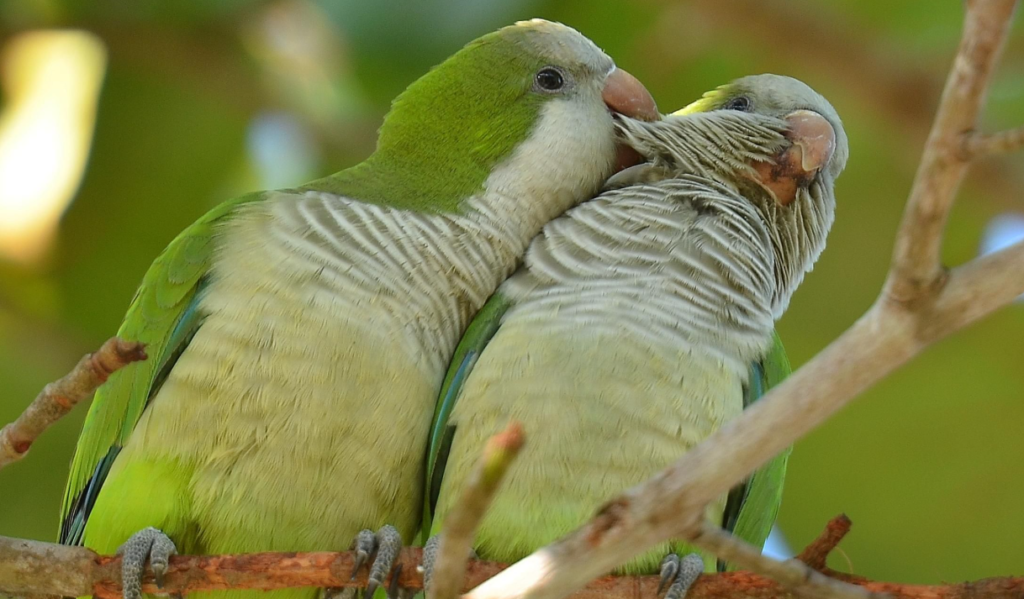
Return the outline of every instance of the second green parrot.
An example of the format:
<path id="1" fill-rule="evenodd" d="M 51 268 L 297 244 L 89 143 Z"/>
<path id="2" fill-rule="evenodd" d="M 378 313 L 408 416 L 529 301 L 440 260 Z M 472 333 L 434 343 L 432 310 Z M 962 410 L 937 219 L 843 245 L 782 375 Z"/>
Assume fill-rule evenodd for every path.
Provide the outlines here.
<path id="1" fill-rule="evenodd" d="M 681 112 L 652 124 L 621 120 L 625 140 L 650 161 L 612 178 L 615 187 L 549 223 L 528 247 L 523 266 L 501 286 L 469 327 L 450 368 L 436 414 L 428 468 L 433 534 L 437 533 L 488 438 L 512 420 L 521 422 L 528 439 L 477 531 L 475 549 L 480 558 L 513 563 L 586 522 L 607 499 L 655 474 L 732 418 L 790 372 L 774 327 L 799 283 L 823 250 L 834 213 L 833 183 L 845 165 L 848 145 L 838 116 L 826 100 L 798 80 L 771 75 L 743 78 L 716 90 Z M 785 454 L 766 465 L 744 485 L 708 507 L 707 518 L 761 547 L 780 503 Z M 716 567 L 712 556 L 681 561 L 673 554 L 689 550 L 675 542 L 640 556 L 619 570 L 623 573 L 655 573 L 661 564 L 670 596 L 679 597 L 702 569 Z"/>

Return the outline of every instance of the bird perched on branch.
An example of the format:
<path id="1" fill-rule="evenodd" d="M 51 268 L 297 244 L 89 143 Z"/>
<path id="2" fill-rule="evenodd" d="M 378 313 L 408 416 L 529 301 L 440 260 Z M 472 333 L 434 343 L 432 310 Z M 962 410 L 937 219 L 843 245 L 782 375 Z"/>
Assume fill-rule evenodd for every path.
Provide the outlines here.
<path id="1" fill-rule="evenodd" d="M 617 174 L 609 183 L 610 190 L 547 224 L 529 246 L 523 266 L 502 285 L 471 324 L 450 367 L 435 417 L 428 468 L 433 533 L 439 532 L 487 438 L 513 419 L 522 423 L 528 441 L 509 470 L 477 532 L 474 549 L 481 559 L 514 562 L 583 524 L 612 496 L 653 476 L 728 421 L 789 373 L 789 366 L 773 326 L 823 249 L 834 216 L 833 184 L 847 161 L 847 140 L 833 106 L 803 83 L 787 77 L 763 75 L 740 79 L 714 91 L 677 114 L 651 124 L 620 118 L 623 137 L 649 161 Z M 778 456 L 745 484 L 707 507 L 707 518 L 761 547 L 778 511 L 787 455 Z M 669 597 L 680 597 L 703 569 L 716 567 L 713 556 L 677 557 L 690 548 L 674 542 L 640 556 L 620 569 L 620 573 L 651 573 L 661 568 Z"/>
<path id="2" fill-rule="evenodd" d="M 543 224 L 597 192 L 616 166 L 617 154 L 613 112 L 642 119 L 659 117 L 650 93 L 584 36 L 567 26 L 536 20 L 510 26 L 475 40 L 413 84 L 396 99 L 381 128 L 376 151 L 361 164 L 298 188 L 249 194 L 218 206 L 175 238 L 149 269 L 118 333 L 121 337 L 146 342 L 150 360 L 118 371 L 98 393 L 84 425 L 67 486 L 60 536 L 62 542 L 124 555 L 125 598 L 137 599 L 145 560 L 160 575 L 173 551 L 208 554 L 345 549 L 353 542 L 364 559 L 376 554 L 370 587 L 381 584 L 402 541 L 417 533 L 422 513 L 424 462 L 431 414 L 450 359 L 468 321 L 511 271 Z M 295 589 L 271 594 L 231 591 L 230 597 L 313 598 L 315 590 Z"/>

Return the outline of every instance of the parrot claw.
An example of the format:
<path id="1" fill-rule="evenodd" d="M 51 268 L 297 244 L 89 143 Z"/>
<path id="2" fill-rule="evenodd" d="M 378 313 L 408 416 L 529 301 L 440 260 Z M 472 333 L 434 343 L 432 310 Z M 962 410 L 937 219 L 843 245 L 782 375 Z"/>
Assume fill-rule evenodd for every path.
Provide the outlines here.
<path id="1" fill-rule="evenodd" d="M 657 592 L 658 596 L 667 588 L 663 599 L 683 599 L 692 585 L 704 570 L 704 562 L 700 555 L 692 553 L 681 558 L 676 554 L 668 554 L 661 563 L 660 580 Z"/>
<path id="2" fill-rule="evenodd" d="M 428 539 L 423 548 L 422 555 L 422 560 L 418 569 L 422 575 L 424 592 L 428 591 L 433 574 L 433 570 L 438 549 L 440 542 L 440 535 L 434 535 Z"/>
<path id="3" fill-rule="evenodd" d="M 359 570 L 367 561 L 376 548 L 376 539 L 372 530 L 364 529 L 358 533 L 357 537 L 354 539 L 350 549 L 355 551 L 356 556 L 350 580 L 354 580 Z"/>
<path id="4" fill-rule="evenodd" d="M 353 580 L 361 567 L 368 562 L 370 557 L 374 556 L 370 569 L 365 597 L 371 598 L 375 592 L 388 578 L 402 545 L 401 536 L 393 526 L 385 525 L 376 534 L 370 530 L 361 530 L 351 546 L 356 551 L 356 558 L 352 574 Z M 388 596 L 392 597 L 396 593 L 399 570 L 390 580 Z"/>
<path id="5" fill-rule="evenodd" d="M 399 582 L 402 570 L 402 564 L 398 564 L 393 570 L 390 582 L 388 587 L 387 594 L 388 599 L 398 599 L 400 592 Z"/>
<path id="6" fill-rule="evenodd" d="M 141 599 L 142 578 L 145 570 L 145 564 L 148 559 L 158 587 L 162 587 L 170 556 L 177 553 L 176 547 L 171 539 L 159 529 L 152 527 L 147 527 L 131 536 L 126 542 L 119 547 L 116 553 L 122 557 L 122 575 L 123 595 L 124 599 Z"/>

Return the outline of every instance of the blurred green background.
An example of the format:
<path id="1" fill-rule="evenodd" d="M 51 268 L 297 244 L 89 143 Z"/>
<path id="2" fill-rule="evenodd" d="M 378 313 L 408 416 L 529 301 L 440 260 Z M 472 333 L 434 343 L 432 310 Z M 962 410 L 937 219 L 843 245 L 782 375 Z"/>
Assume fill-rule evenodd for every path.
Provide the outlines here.
<path id="1" fill-rule="evenodd" d="M 472 38 L 518 19 L 537 16 L 566 22 L 592 38 L 649 87 L 664 111 L 687 104 L 705 90 L 744 74 L 773 71 L 799 77 L 827 96 L 842 115 L 850 138 L 851 160 L 838 185 L 838 217 L 827 250 L 779 325 L 795 366 L 801 364 L 838 335 L 872 304 L 887 269 L 894 233 L 961 25 L 961 2 L 773 0 L 491 0 L 181 1 L 1 0 L 0 7 L 0 73 L 4 82 L 0 119 L 0 424 L 13 419 L 47 382 L 67 372 L 77 359 L 115 332 L 136 285 L 152 259 L 175 234 L 217 202 L 251 189 L 288 186 L 349 166 L 368 154 L 389 101 L 411 81 Z M 1015 305 L 935 346 L 795 447 L 779 523 L 792 548 L 810 542 L 830 517 L 845 511 L 855 524 L 831 565 L 878 579 L 926 583 L 1024 573 L 1024 305 Z M 83 406 L 44 435 L 25 460 L 0 472 L 0 534 L 52 540 L 73 445 L 86 410 Z M 959 264 L 1015 235 L 1024 236 L 1024 156 L 986 160 L 974 169 L 953 213 L 944 251 L 947 264 Z M 990 96 L 984 124 L 989 130 L 1024 124 L 1024 37 L 1018 22 Z"/>

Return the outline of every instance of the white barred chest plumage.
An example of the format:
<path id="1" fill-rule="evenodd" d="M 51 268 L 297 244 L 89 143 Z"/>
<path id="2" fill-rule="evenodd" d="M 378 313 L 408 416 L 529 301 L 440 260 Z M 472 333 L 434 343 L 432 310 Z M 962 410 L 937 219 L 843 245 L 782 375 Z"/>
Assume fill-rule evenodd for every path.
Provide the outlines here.
<path id="1" fill-rule="evenodd" d="M 708 201 L 704 196 L 713 189 L 688 181 L 664 181 L 654 185 L 638 186 L 602 195 L 548 224 L 527 250 L 524 266 L 500 288 L 515 302 L 505 321 L 549 320 L 543 326 L 572 329 L 582 326 L 626 330 L 640 337 L 654 338 L 672 347 L 694 344 L 746 362 L 759 357 L 767 346 L 774 323 L 771 304 L 775 288 L 775 259 L 764 226 L 751 205 L 739 197 L 722 195 Z M 556 310 L 557 318 L 548 318 Z"/>
<path id="2" fill-rule="evenodd" d="M 436 395 L 452 352 L 470 317 L 513 266 L 525 243 L 522 234 L 483 224 L 479 213 L 461 217 L 422 214 L 359 203 L 327 193 L 309 193 L 300 196 L 285 194 L 243 207 L 223 230 L 211 277 L 199 303 L 205 320 L 148 408 L 124 451 L 122 463 L 165 459 L 188 465 L 191 514 L 205 538 L 201 551 L 309 550 L 346 546 L 359 528 L 394 524 L 408 541 L 414 535 L 421 503 L 422 458 Z M 293 522 L 296 513 L 314 513 L 306 522 Z M 242 543 L 232 531 L 249 531 Z M 342 473 L 359 473 L 357 481 Z M 176 443 L 185 436 L 195 443 Z M 250 507 L 236 509 L 241 500 Z"/>

